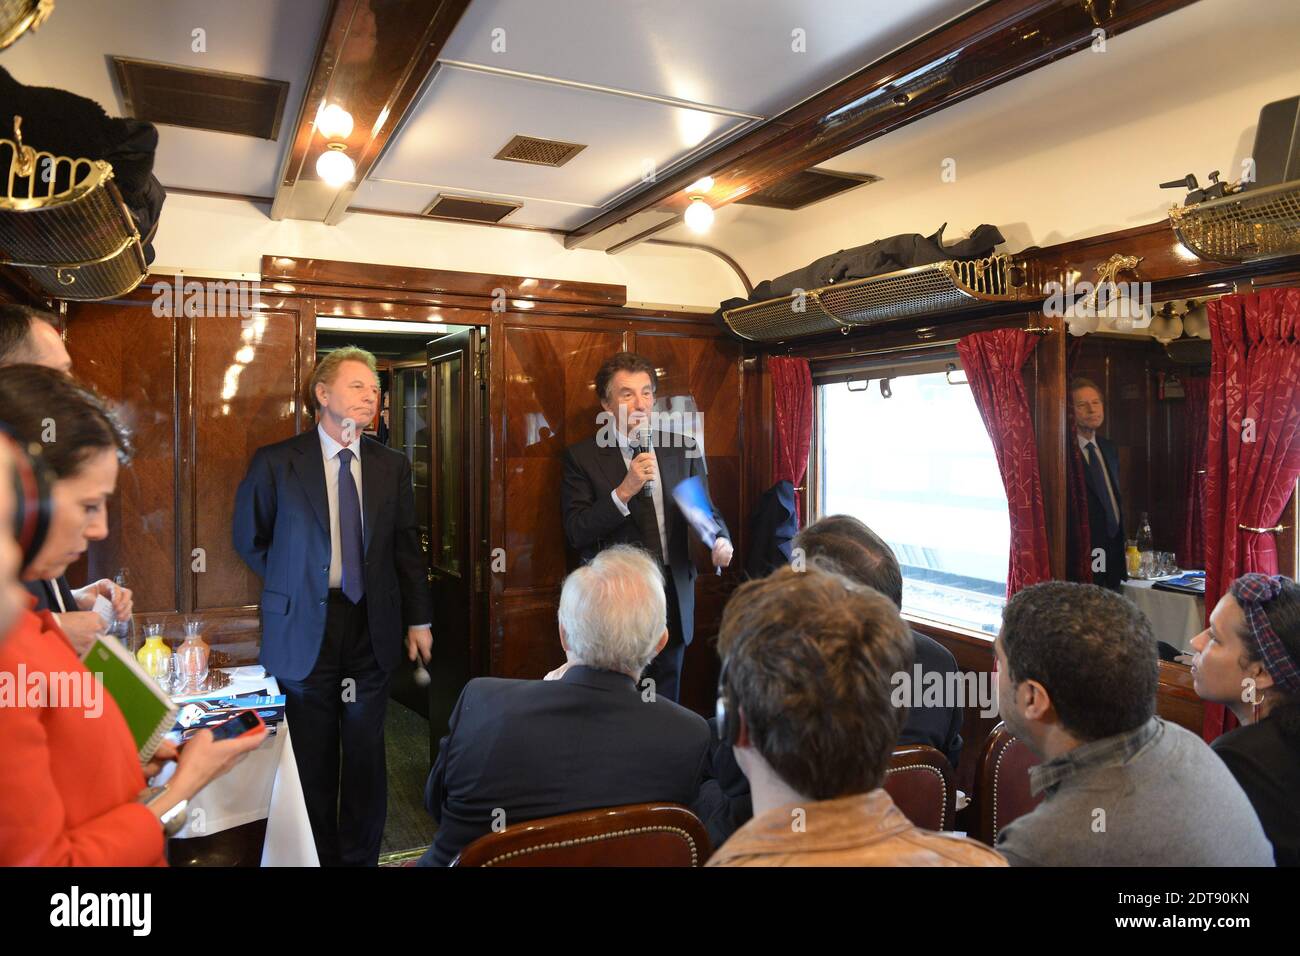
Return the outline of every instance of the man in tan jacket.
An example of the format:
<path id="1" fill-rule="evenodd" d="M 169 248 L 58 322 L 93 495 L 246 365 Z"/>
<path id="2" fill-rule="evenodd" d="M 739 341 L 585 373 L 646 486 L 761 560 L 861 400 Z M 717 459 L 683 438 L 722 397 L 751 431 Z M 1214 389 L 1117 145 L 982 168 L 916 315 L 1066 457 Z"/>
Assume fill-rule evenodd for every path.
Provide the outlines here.
<path id="1" fill-rule="evenodd" d="M 723 663 L 718 706 L 719 735 L 734 746 L 736 759 L 752 787 L 754 816 L 717 850 L 708 866 L 1005 866 L 1005 861 L 991 849 L 966 838 L 919 829 L 905 817 L 882 788 L 890 755 L 906 713 L 891 703 L 891 675 L 911 672 L 914 643 L 895 606 L 884 596 L 820 566 L 802 572 L 787 568 L 738 589 L 726 607 L 718 641 Z"/>

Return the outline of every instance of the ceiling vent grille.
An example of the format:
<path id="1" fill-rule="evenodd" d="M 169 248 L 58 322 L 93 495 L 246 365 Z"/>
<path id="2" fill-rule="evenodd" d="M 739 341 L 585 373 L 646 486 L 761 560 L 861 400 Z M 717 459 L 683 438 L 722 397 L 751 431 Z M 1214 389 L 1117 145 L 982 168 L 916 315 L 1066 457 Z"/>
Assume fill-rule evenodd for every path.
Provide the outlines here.
<path id="1" fill-rule="evenodd" d="M 277 139 L 289 82 L 210 70 L 203 70 L 114 56 L 112 60 L 127 115 L 149 122 L 249 136 L 270 140 Z"/>
<path id="2" fill-rule="evenodd" d="M 807 169 L 737 200 L 740 203 L 787 210 L 796 210 L 857 187 L 879 181 L 881 177 L 870 174 L 858 174 L 816 169 Z"/>
<path id="3" fill-rule="evenodd" d="M 586 147 L 586 145 L 543 139 L 521 135 L 516 135 L 495 155 L 495 159 L 554 167 L 563 166 Z"/>
<path id="4" fill-rule="evenodd" d="M 422 213 L 423 216 L 437 219 L 479 223 L 498 223 L 522 207 L 522 203 L 483 199 L 474 197 L 439 194 Z"/>

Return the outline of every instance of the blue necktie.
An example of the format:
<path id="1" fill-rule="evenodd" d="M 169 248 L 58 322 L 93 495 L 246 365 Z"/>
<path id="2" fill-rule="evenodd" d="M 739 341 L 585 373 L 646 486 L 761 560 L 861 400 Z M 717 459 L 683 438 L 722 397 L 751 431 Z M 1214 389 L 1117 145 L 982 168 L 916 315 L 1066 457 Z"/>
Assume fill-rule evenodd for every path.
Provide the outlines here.
<path id="1" fill-rule="evenodd" d="M 353 457 L 351 450 L 345 448 L 339 452 L 338 501 L 340 544 L 342 567 L 342 591 L 356 605 L 364 596 L 364 582 L 362 566 L 363 543 L 360 502 L 350 465 Z"/>

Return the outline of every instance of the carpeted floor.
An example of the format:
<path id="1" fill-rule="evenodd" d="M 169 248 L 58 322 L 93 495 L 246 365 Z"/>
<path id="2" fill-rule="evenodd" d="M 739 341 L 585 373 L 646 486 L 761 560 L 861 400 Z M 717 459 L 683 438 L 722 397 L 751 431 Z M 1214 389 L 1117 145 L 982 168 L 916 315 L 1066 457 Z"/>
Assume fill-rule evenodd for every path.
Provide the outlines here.
<path id="1" fill-rule="evenodd" d="M 388 792 L 387 816 L 381 848 L 381 865 L 399 864 L 419 855 L 431 844 L 437 826 L 423 806 L 424 790 L 430 768 L 429 759 L 429 724 L 424 717 L 397 701 L 389 699 L 385 728 Z"/>

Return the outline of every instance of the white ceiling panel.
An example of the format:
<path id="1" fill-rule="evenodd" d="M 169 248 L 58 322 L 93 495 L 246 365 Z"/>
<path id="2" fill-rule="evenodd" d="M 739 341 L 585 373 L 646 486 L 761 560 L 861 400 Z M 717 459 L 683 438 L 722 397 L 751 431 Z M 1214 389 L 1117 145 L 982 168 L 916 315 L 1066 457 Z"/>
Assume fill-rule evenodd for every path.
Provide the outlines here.
<path id="1" fill-rule="evenodd" d="M 555 77 L 769 117 L 793 105 L 978 4 L 969 0 L 659 0 L 473 0 L 439 58 Z"/>
<path id="2" fill-rule="evenodd" d="M 154 173 L 165 186 L 196 188 L 267 196 L 273 193 L 282 149 L 293 129 L 322 28 L 328 0 L 188 0 L 58 0 L 54 13 L 37 32 L 24 37 L 0 56 L 0 64 L 23 84 L 60 88 L 98 101 L 110 115 L 124 115 L 108 56 L 117 55 L 200 69 L 208 69 L 290 81 L 278 141 L 171 126 L 159 126 L 160 141 Z M 196 51 L 196 30 L 201 30 L 203 51 Z"/>
<path id="3" fill-rule="evenodd" d="M 658 175 L 685 156 L 750 121 L 730 115 L 685 108 L 653 100 L 442 65 L 371 177 L 375 179 L 473 190 L 490 195 L 520 196 L 593 206 L 603 206 L 631 188 L 642 186 L 642 177 Z M 553 168 L 491 158 L 517 134 L 584 144 L 586 148 L 561 167 Z"/>
<path id="4" fill-rule="evenodd" d="M 521 202 L 522 207 L 502 221 L 508 225 L 525 225 L 564 230 L 572 229 L 599 213 L 599 208 L 580 204 L 559 203 L 530 197 L 504 195 L 497 193 L 487 194 L 448 185 L 443 186 L 368 180 L 360 184 L 350 205 L 351 210 L 372 209 L 392 212 L 421 213 L 439 193 Z"/>

